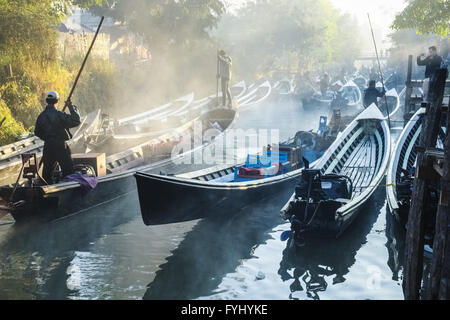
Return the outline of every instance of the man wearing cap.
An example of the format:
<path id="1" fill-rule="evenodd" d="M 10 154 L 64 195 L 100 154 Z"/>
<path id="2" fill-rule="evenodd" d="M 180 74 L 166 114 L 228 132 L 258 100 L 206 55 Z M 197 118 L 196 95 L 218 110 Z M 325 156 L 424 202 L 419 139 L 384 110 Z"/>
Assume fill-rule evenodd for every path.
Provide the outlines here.
<path id="1" fill-rule="evenodd" d="M 70 114 L 58 110 L 55 106 L 59 101 L 59 97 L 58 93 L 54 91 L 49 91 L 46 96 L 47 105 L 44 111 L 38 116 L 35 127 L 35 135 L 44 141 L 43 156 L 42 160 L 43 164 L 43 172 L 42 177 L 48 184 L 52 184 L 52 173 L 56 164 L 59 163 L 64 177 L 73 173 L 73 162 L 71 156 L 71 151 L 66 141 L 72 138 L 70 131 L 68 129 L 80 125 L 80 116 L 76 107 L 72 105 L 70 100 L 67 101 L 67 107 L 69 108 Z"/>
<path id="2" fill-rule="evenodd" d="M 222 97 L 222 105 L 225 106 L 227 98 L 228 97 L 229 102 L 229 106 L 232 106 L 232 99 L 231 92 L 229 87 L 229 83 L 231 78 L 231 71 L 232 61 L 231 57 L 227 56 L 224 50 L 220 50 L 218 55 L 219 63 L 219 68 L 218 72 L 217 77 L 221 79 Z"/>

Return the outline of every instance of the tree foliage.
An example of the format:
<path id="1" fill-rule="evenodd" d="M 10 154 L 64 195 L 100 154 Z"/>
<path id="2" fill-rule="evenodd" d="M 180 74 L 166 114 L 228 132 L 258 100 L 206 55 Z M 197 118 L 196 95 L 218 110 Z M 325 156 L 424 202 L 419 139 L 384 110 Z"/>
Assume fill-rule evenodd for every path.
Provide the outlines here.
<path id="1" fill-rule="evenodd" d="M 406 8 L 401 13 L 397 15 L 391 27 L 396 30 L 405 29 L 414 29 L 421 34 L 435 34 L 439 36 L 444 37 L 448 35 L 450 31 L 450 0 L 409 0 Z"/>
<path id="2" fill-rule="evenodd" d="M 327 0 L 307 0 L 301 1 L 279 0 L 259 0 L 248 3 L 237 16 L 226 16 L 219 26 L 218 38 L 235 57 L 236 65 L 242 75 L 247 74 L 255 74 L 264 75 L 273 70 L 281 69 L 290 72 L 308 72 L 347 63 L 351 66 L 358 53 L 358 32 L 357 23 L 347 15 L 340 15 Z"/>
<path id="3" fill-rule="evenodd" d="M 0 145 L 11 143 L 15 141 L 19 138 L 21 134 L 25 133 L 25 129 L 23 128 L 22 124 L 19 123 L 12 117 L 11 112 L 4 102 L 0 98 L 0 122 L 5 116 L 5 120 L 0 128 Z"/>
<path id="4" fill-rule="evenodd" d="M 195 39 L 208 39 L 208 30 L 216 26 L 225 9 L 221 0 L 155 0 L 151 1 L 143 0 L 110 0 L 106 5 L 100 6 L 94 6 L 90 9 L 94 14 L 109 16 L 121 22 L 125 25 L 132 31 L 143 36 L 148 44 L 152 49 L 157 48 L 158 51 L 172 47 L 188 47 Z"/>

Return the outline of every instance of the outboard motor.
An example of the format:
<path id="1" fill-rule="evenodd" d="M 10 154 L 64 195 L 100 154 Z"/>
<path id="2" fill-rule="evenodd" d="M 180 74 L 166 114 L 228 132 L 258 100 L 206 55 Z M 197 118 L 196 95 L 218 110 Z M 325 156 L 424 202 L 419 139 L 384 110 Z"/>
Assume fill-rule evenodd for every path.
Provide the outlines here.
<path id="1" fill-rule="evenodd" d="M 311 225 L 319 225 L 323 224 L 327 225 L 330 219 L 334 219 L 334 214 L 330 217 L 330 213 L 334 212 L 342 203 L 336 199 L 350 199 L 352 192 L 352 182 L 350 178 L 346 176 L 333 174 L 328 174 L 322 175 L 321 171 L 317 169 L 305 169 L 302 173 L 300 181 L 295 189 L 295 200 L 290 203 L 289 211 L 291 215 L 289 219 L 291 223 L 291 227 L 294 243 L 298 246 L 303 246 L 305 243 L 305 232 L 311 229 Z"/>

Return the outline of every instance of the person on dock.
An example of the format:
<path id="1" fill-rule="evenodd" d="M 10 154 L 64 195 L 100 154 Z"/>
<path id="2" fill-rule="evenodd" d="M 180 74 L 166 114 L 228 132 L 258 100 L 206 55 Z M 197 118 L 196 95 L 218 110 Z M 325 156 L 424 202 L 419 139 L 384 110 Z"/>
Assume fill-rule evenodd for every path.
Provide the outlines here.
<path id="1" fill-rule="evenodd" d="M 363 103 L 365 108 L 369 107 L 372 103 L 375 103 L 378 107 L 378 102 L 377 98 L 382 97 L 384 96 L 386 92 L 384 88 L 381 92 L 376 88 L 375 84 L 375 80 L 370 80 L 369 82 L 369 86 L 364 92 L 364 96 Z"/>
<path id="2" fill-rule="evenodd" d="M 222 99 L 222 105 L 226 107 L 227 96 L 229 102 L 228 106 L 232 107 L 232 100 L 231 91 L 229 87 L 229 83 L 231 79 L 231 73 L 232 59 L 228 56 L 224 50 L 220 50 L 218 56 L 219 61 L 219 65 L 217 77 L 221 79 Z"/>
<path id="3" fill-rule="evenodd" d="M 426 67 L 425 72 L 425 78 L 431 78 L 436 71 L 436 70 L 440 68 L 442 62 L 442 58 L 437 54 L 437 49 L 435 46 L 431 46 L 430 48 L 429 46 L 429 54 L 426 58 L 425 55 L 426 54 L 422 54 L 417 57 L 417 65 L 420 66 L 424 66 Z"/>
<path id="4" fill-rule="evenodd" d="M 59 100 L 58 92 L 51 91 L 46 94 L 46 99 L 47 105 L 44 111 L 37 118 L 35 126 L 35 135 L 44 141 L 43 155 L 42 159 L 43 167 L 43 172 L 42 176 L 46 183 L 52 184 L 52 174 L 56 164 L 59 163 L 64 177 L 73 173 L 73 162 L 71 156 L 71 151 L 66 141 L 72 138 L 69 128 L 77 127 L 81 123 L 80 116 L 76 107 L 72 105 L 71 100 L 67 101 L 67 107 L 69 108 L 70 114 L 57 110 L 55 106 Z"/>

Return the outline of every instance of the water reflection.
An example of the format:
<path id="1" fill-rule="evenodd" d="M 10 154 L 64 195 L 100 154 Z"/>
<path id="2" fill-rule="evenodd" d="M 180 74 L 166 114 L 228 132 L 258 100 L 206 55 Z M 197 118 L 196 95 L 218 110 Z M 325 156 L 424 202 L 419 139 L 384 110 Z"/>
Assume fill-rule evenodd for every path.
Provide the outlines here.
<path id="1" fill-rule="evenodd" d="M 99 211 L 95 208 L 65 219 L 41 225 L 12 226 L 4 233 L 0 234 L 0 299 L 63 299 L 74 293 L 67 285 L 67 281 L 71 275 L 69 268 L 80 252 L 88 251 L 89 244 L 110 233 L 116 225 L 125 223 L 136 217 L 138 213 L 135 208 L 136 194 L 132 193 L 103 205 Z"/>
<path id="2" fill-rule="evenodd" d="M 227 273 L 231 272 L 245 260 L 251 258 L 253 249 L 257 246 L 264 243 L 271 238 L 269 231 L 284 221 L 279 217 L 279 209 L 288 199 L 290 195 L 289 189 L 284 189 L 275 198 L 265 199 L 255 204 L 246 204 L 241 210 L 222 219 L 206 219 L 199 222 L 167 259 L 166 263 L 160 266 L 161 270 L 157 271 L 155 278 L 148 286 L 144 299 L 193 299 L 211 295 Z"/>
<path id="3" fill-rule="evenodd" d="M 297 299 L 297 292 L 305 291 L 307 297 L 316 300 L 320 299 L 320 293 L 326 290 L 328 286 L 327 277 L 332 277 L 332 285 L 345 282 L 350 268 L 354 265 L 356 261 L 355 257 L 358 251 L 367 241 L 367 237 L 378 217 L 383 206 L 384 202 L 376 199 L 384 199 L 385 191 L 379 188 L 374 194 L 371 199 L 361 210 L 360 214 L 353 223 L 339 239 L 315 239 L 311 241 L 304 247 L 298 247 L 292 246 L 290 240 L 283 251 L 283 256 L 279 266 L 278 273 L 283 281 L 292 281 L 290 285 L 290 290 L 289 299 Z"/>
<path id="4" fill-rule="evenodd" d="M 387 239 L 386 246 L 388 250 L 389 258 L 387 263 L 392 272 L 392 279 L 396 281 L 400 281 L 400 274 L 403 267 L 404 250 L 405 230 L 401 223 L 399 223 L 396 219 L 390 212 L 388 208 L 386 210 L 386 237 Z"/>

